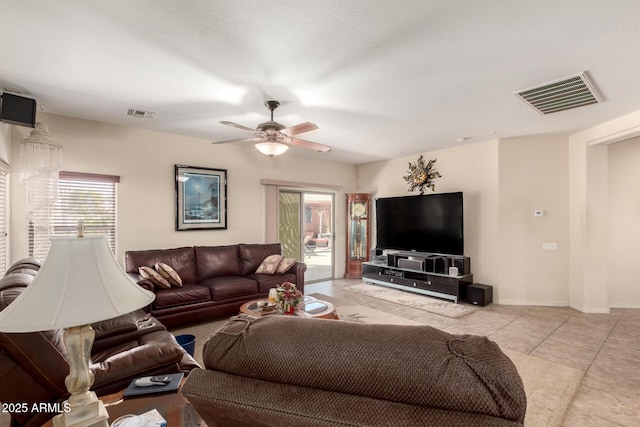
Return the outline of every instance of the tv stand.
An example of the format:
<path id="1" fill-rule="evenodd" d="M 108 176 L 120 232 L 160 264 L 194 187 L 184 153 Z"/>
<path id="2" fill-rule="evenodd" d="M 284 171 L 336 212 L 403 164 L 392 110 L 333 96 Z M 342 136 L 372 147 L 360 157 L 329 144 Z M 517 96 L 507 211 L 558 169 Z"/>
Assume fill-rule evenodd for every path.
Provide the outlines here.
<path id="1" fill-rule="evenodd" d="M 376 284 L 398 289 L 446 299 L 456 302 L 466 299 L 466 290 L 467 286 L 473 283 L 473 275 L 469 273 L 456 276 L 452 276 L 445 274 L 423 271 L 371 262 L 364 262 L 363 267 L 362 281 L 366 283 Z"/>

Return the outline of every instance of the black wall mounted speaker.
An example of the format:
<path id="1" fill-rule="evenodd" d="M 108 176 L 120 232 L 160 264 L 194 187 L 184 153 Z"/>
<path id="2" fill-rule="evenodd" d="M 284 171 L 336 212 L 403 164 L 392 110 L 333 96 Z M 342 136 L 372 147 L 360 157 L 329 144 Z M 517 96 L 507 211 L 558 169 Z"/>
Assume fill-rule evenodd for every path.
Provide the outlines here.
<path id="1" fill-rule="evenodd" d="M 0 113 L 0 121 L 11 124 L 30 127 L 35 127 L 36 113 L 36 100 L 34 99 L 21 96 L 5 92 L 0 96 L 1 100 Z"/>

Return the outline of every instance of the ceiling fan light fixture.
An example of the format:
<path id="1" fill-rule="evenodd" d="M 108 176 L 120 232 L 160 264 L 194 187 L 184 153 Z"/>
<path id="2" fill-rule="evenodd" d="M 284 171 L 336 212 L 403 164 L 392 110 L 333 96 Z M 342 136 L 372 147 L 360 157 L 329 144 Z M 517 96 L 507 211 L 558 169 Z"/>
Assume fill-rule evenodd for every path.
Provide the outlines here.
<path id="1" fill-rule="evenodd" d="M 285 144 L 277 142 L 262 142 L 255 144 L 255 148 L 263 154 L 272 157 L 280 155 L 287 151 L 289 147 Z"/>
<path id="2" fill-rule="evenodd" d="M 255 130 L 245 126 L 233 122 L 225 121 L 219 122 L 224 125 L 233 127 L 253 134 L 254 137 L 248 138 L 211 142 L 216 144 L 232 142 L 255 141 L 260 141 L 254 145 L 260 152 L 270 157 L 281 155 L 291 146 L 314 150 L 320 152 L 326 152 L 331 151 L 331 147 L 329 146 L 297 138 L 297 135 L 318 129 L 318 126 L 310 122 L 304 122 L 288 128 L 273 120 L 273 111 L 279 106 L 279 102 L 274 100 L 264 102 L 271 114 L 270 120 L 263 123 L 259 124 Z"/>

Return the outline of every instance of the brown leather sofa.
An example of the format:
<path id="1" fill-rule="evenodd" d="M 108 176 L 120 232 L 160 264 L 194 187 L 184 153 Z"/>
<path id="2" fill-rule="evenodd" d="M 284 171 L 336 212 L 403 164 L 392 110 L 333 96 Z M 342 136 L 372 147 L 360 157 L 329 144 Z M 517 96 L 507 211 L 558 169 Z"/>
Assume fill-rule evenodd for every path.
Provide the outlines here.
<path id="1" fill-rule="evenodd" d="M 186 373 L 199 366 L 193 358 L 187 354 L 160 322 L 151 317 L 152 327 L 139 328 L 138 321 L 146 315 L 142 309 L 124 316 L 93 324 L 96 335 L 92 349 L 90 370 L 96 375 L 92 389 L 100 396 L 113 393 L 124 388 L 135 378 L 142 376 L 182 372 Z M 63 339 L 63 329 L 29 333 L 0 333 L 0 403 L 26 403 L 29 409 L 35 403 L 52 403 L 61 402 L 69 397 L 64 381 L 70 371 Z M 40 266 L 40 262 L 33 259 L 24 259 L 11 266 L 0 282 L 0 311 L 8 306 L 32 281 Z M 56 413 L 23 411 L 11 413 L 13 426 L 40 426 Z"/>
<path id="2" fill-rule="evenodd" d="M 287 281 L 294 283 L 304 293 L 304 273 L 307 267 L 305 263 L 297 262 L 283 274 L 255 274 L 256 270 L 267 256 L 282 253 L 282 245 L 277 244 L 243 244 L 220 246 L 200 246 L 153 250 L 129 251 L 125 252 L 125 269 L 137 283 L 156 294 L 156 298 L 149 311 L 164 324 L 169 327 L 192 322 L 207 320 L 217 316 L 225 316 L 237 314 L 240 306 L 250 300 L 266 297 L 269 289 Z M 158 263 L 167 264 L 179 274 L 183 283 L 181 287 L 159 288 L 139 274 L 139 267 L 153 267 Z"/>
<path id="3" fill-rule="evenodd" d="M 267 316 L 260 318 L 242 315 L 232 318 L 204 344 L 203 358 L 206 369 L 194 369 L 181 390 L 183 394 L 208 425 L 241 427 L 274 426 L 493 426 L 523 426 L 526 409 L 526 397 L 523 384 L 515 366 L 496 344 L 485 337 L 452 334 L 427 326 L 364 324 L 287 316 Z"/>

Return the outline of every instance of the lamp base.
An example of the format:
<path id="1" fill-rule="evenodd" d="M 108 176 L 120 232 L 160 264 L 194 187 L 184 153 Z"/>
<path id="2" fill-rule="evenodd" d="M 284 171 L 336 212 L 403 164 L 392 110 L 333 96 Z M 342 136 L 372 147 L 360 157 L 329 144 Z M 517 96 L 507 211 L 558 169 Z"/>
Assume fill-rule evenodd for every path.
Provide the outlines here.
<path id="1" fill-rule="evenodd" d="M 65 409 L 69 409 L 53 418 L 54 427 L 109 427 L 108 414 L 103 402 L 98 399 L 95 392 L 89 390 L 94 381 L 94 375 L 89 368 L 89 357 L 95 336 L 95 332 L 90 325 L 84 325 L 66 328 L 63 337 L 70 367 L 70 372 L 64 381 L 71 396 L 65 403 Z"/>
<path id="2" fill-rule="evenodd" d="M 90 392 L 91 400 L 81 407 L 74 407 L 73 411 L 59 414 L 54 417 L 53 420 L 54 427 L 109 427 L 108 414 L 103 402 L 99 400 L 94 392 Z"/>

